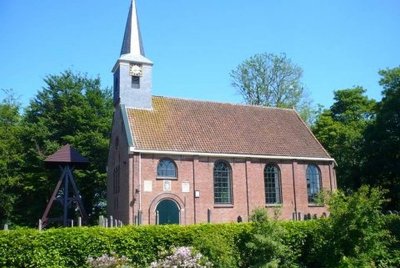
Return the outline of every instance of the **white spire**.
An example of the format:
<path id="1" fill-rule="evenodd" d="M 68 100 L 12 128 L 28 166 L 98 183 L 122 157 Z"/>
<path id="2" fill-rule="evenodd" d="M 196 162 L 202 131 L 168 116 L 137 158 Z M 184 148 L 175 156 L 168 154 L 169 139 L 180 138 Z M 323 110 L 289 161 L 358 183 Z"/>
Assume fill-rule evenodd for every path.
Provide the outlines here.
<path id="1" fill-rule="evenodd" d="M 124 37 L 122 46 L 121 51 L 121 55 L 120 59 L 131 61 L 136 61 L 146 63 L 151 63 L 151 61 L 144 57 L 145 55 L 141 36 L 139 23 L 137 14 L 136 1 L 132 0 L 125 29 Z"/>
<path id="2" fill-rule="evenodd" d="M 153 63 L 144 56 L 144 51 L 141 39 L 140 31 L 135 0 L 132 0 L 129 12 L 120 56 L 115 65 L 112 71 L 114 74 L 114 105 L 122 104 L 127 107 L 136 108 L 151 109 L 152 105 L 152 98 L 151 94 L 152 84 L 152 69 Z"/>

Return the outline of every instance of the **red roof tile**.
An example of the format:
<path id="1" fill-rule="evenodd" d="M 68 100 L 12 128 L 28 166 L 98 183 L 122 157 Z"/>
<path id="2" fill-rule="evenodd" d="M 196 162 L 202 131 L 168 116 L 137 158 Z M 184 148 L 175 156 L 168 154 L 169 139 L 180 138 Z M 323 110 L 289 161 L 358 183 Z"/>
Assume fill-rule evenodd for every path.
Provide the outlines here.
<path id="1" fill-rule="evenodd" d="M 160 97 L 153 97 L 153 110 L 135 109 L 127 109 L 129 123 L 131 128 L 135 149 L 146 150 L 233 154 L 239 154 L 319 158 L 331 158 L 298 115 L 294 110 L 256 106 L 199 101 Z"/>

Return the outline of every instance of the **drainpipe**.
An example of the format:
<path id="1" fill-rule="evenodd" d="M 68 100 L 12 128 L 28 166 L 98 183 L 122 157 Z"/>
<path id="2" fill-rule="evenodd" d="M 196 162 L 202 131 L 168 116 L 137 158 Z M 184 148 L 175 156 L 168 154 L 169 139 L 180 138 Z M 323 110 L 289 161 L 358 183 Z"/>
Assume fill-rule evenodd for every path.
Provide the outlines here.
<path id="1" fill-rule="evenodd" d="M 192 197 L 193 201 L 194 217 L 194 224 L 198 223 L 197 222 L 197 218 L 196 213 L 197 215 L 196 208 L 196 199 L 195 195 L 196 187 L 196 181 L 195 164 L 195 157 L 193 157 L 193 166 L 192 164 L 193 170 L 193 185 Z"/>
<path id="2" fill-rule="evenodd" d="M 294 200 L 294 211 L 295 215 L 294 219 L 299 220 L 301 219 L 298 219 L 297 208 L 297 201 L 296 191 L 295 176 L 294 162 L 295 162 L 294 160 L 292 163 L 292 172 L 293 184 Z"/>
<path id="3" fill-rule="evenodd" d="M 138 162 L 139 170 L 139 204 L 138 217 L 138 221 L 139 225 L 142 224 L 142 177 L 141 160 L 141 153 L 139 153 L 139 164 Z"/>
<path id="4" fill-rule="evenodd" d="M 247 211 L 247 218 L 249 222 L 250 215 L 249 200 L 249 195 L 248 178 L 248 170 L 247 159 L 245 159 L 245 169 L 246 185 L 246 195 Z"/>

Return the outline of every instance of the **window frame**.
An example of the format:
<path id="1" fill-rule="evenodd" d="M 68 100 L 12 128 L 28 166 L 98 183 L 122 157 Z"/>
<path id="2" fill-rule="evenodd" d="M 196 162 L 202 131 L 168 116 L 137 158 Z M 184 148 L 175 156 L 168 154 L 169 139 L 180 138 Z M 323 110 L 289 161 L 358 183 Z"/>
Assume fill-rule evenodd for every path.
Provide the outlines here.
<path id="1" fill-rule="evenodd" d="M 177 180 L 178 178 L 178 169 L 176 164 L 175 161 L 169 158 L 163 158 L 161 159 L 160 159 L 157 165 L 156 172 L 156 177 L 157 179 L 166 180 Z M 165 161 L 167 161 L 171 163 L 174 168 L 175 172 L 175 176 L 163 175 L 159 175 L 160 165 L 160 164 Z M 167 172 L 169 171 L 167 170 L 166 170 Z"/>
<path id="2" fill-rule="evenodd" d="M 309 205 L 317 205 L 316 198 L 318 194 L 322 191 L 322 177 L 321 172 L 317 164 L 308 164 L 306 170 L 306 176 L 307 196 L 307 200 Z M 313 170 L 310 169 L 312 168 Z"/>
<path id="3" fill-rule="evenodd" d="M 232 168 L 230 164 L 226 161 L 224 160 L 218 160 L 214 162 L 213 173 L 213 187 L 214 205 L 219 206 L 232 206 L 233 204 L 233 183 Z M 224 164 L 227 169 L 227 171 L 220 170 L 220 171 L 217 170 L 217 166 L 220 164 Z M 217 183 L 220 184 L 227 184 L 227 186 L 225 187 L 218 186 L 218 189 L 225 188 L 223 189 L 225 190 L 216 192 L 217 188 Z M 223 177 L 221 176 L 218 178 L 216 172 L 220 172 L 219 173 L 223 172 L 227 172 L 227 175 Z M 217 196 L 217 194 L 221 195 L 222 194 L 227 194 L 227 199 L 226 201 L 222 200 L 224 198 L 220 196 Z M 225 179 L 226 181 L 225 182 L 221 181 L 221 179 Z M 216 181 L 217 179 L 220 180 L 219 182 Z M 219 199 L 221 200 L 216 200 Z"/>
<path id="4" fill-rule="evenodd" d="M 279 165 L 275 163 L 267 163 L 264 168 L 264 186 L 265 202 L 266 206 L 277 206 L 282 205 L 283 201 L 282 190 L 281 171 Z M 274 182 L 273 193 L 275 200 L 275 202 L 271 202 L 267 199 L 270 197 L 270 193 L 272 193 L 272 191 L 268 191 L 271 189 L 268 189 L 270 183 L 266 180 L 268 179 L 267 174 L 267 169 L 271 167 L 275 169 L 274 174 Z"/>
<path id="5" fill-rule="evenodd" d="M 131 76 L 131 88 L 136 89 L 140 89 L 141 87 L 141 77 L 139 76 Z"/>

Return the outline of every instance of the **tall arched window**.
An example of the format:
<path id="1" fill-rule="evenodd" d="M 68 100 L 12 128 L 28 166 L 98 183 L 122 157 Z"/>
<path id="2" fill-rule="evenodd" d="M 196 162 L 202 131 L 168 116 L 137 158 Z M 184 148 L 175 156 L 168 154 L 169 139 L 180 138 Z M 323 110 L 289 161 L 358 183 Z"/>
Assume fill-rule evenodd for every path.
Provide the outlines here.
<path id="1" fill-rule="evenodd" d="M 265 194 L 265 200 L 266 204 L 278 204 L 282 203 L 281 193 L 281 189 L 280 172 L 279 167 L 275 165 L 270 164 L 265 166 L 264 172 Z"/>
<path id="2" fill-rule="evenodd" d="M 315 165 L 308 165 L 306 172 L 307 188 L 308 198 L 308 202 L 310 203 L 314 203 L 316 202 L 316 198 L 321 189 L 321 179 L 320 172 L 317 166 Z"/>
<path id="3" fill-rule="evenodd" d="M 217 204 L 231 204 L 232 202 L 232 193 L 231 172 L 231 168 L 228 163 L 227 163 L 223 161 L 217 161 L 214 166 L 214 202 Z"/>
<path id="4" fill-rule="evenodd" d="M 159 163 L 157 169 L 157 177 L 168 178 L 176 178 L 177 176 L 177 171 L 175 163 L 172 160 L 168 159 L 161 159 Z"/>

